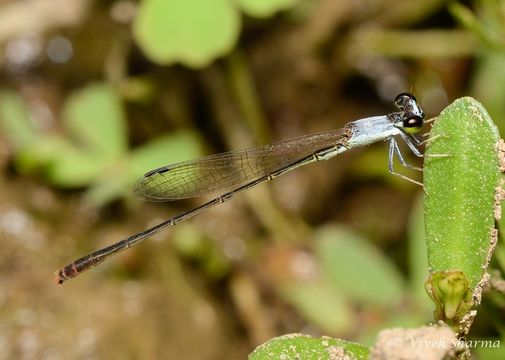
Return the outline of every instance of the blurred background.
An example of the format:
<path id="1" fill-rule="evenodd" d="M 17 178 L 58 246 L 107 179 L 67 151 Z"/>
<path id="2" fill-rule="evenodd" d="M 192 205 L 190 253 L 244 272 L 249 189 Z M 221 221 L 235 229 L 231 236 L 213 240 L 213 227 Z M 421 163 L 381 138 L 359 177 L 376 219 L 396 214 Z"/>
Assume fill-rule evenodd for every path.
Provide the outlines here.
<path id="1" fill-rule="evenodd" d="M 483 103 L 499 126 L 505 125 L 505 1 L 323 0 L 107 0 L 0 0 L 0 184 L 0 359 L 240 359 L 271 337 L 293 332 L 336 337 L 371 345 L 380 329 L 395 326 L 420 326 L 431 322 L 433 307 L 423 289 L 427 268 L 422 213 L 422 188 L 387 173 L 387 144 L 381 143 L 296 170 L 157 235 L 59 287 L 53 282 L 54 272 L 76 258 L 145 229 L 208 200 L 212 196 L 167 203 L 145 203 L 134 198 L 132 187 L 138 176 L 156 167 L 209 154 L 251 147 L 338 128 L 357 118 L 390 113 L 395 95 L 406 91 L 414 93 L 430 118 L 456 98 L 469 95 Z M 473 327 L 469 339 L 503 339 L 505 297 L 488 292 Z M 475 349 L 476 359 L 504 359 L 503 349 Z M 505 248 L 498 246 L 494 267 L 505 267 Z M 421 174 L 404 170 L 407 175 L 420 180 Z"/>

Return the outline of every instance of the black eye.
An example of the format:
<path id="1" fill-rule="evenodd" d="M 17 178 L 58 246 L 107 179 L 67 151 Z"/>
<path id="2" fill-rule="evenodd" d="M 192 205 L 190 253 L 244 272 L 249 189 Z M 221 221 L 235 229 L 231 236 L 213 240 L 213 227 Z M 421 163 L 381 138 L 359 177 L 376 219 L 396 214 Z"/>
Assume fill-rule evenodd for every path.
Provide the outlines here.
<path id="1" fill-rule="evenodd" d="M 409 116 L 404 118 L 403 121 L 403 126 L 406 132 L 413 133 L 420 131 L 423 125 L 423 118 L 420 116 L 415 115 L 411 115 Z"/>
<path id="2" fill-rule="evenodd" d="M 415 127 L 421 126 L 423 121 L 422 118 L 419 116 L 412 116 L 403 120 L 404 127 L 410 128 Z"/>
<path id="3" fill-rule="evenodd" d="M 398 95 L 397 95 L 394 102 L 397 107 L 401 110 L 405 110 L 405 106 L 410 103 L 416 103 L 417 101 L 415 97 L 412 94 L 408 93 L 402 93 Z"/>

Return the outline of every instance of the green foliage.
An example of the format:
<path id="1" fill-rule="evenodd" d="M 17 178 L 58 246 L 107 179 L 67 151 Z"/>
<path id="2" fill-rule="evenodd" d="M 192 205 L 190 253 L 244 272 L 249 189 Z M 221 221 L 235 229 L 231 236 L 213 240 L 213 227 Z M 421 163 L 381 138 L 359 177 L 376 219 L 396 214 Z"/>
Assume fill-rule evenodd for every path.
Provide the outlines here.
<path id="1" fill-rule="evenodd" d="M 353 323 L 353 315 L 346 296 L 340 293 L 339 289 L 334 285 L 325 273 L 320 279 L 309 281 L 298 281 L 292 280 L 279 286 L 280 295 L 288 302 L 297 309 L 300 314 L 312 324 L 316 324 L 327 333 L 338 333 L 346 331 Z"/>
<path id="2" fill-rule="evenodd" d="M 490 347 L 480 346 L 475 348 L 475 352 L 477 356 L 476 359 L 495 360 L 501 360 L 505 358 L 505 348 L 502 344 L 502 341 L 498 339 L 494 339 L 490 341 L 493 341 L 497 346 Z"/>
<path id="3" fill-rule="evenodd" d="M 15 166 L 21 172 L 26 173 L 39 172 L 52 184 L 66 188 L 89 187 L 87 197 L 94 206 L 102 205 L 120 196 L 131 193 L 131 188 L 137 177 L 147 170 L 173 162 L 201 155 L 199 138 L 192 132 L 182 131 L 160 137 L 130 152 L 127 147 L 128 140 L 126 126 L 126 121 L 119 96 L 113 87 L 102 84 L 93 84 L 72 94 L 64 105 L 62 113 L 66 135 L 40 132 L 34 127 L 21 97 L 14 92 L 4 91 L 0 93 L 0 125 L 8 137 L 15 150 Z"/>
<path id="4" fill-rule="evenodd" d="M 371 305 L 389 306 L 400 301 L 403 289 L 403 280 L 400 274 L 386 257 L 364 239 L 351 232 L 340 228 L 332 227 L 320 232 L 316 248 L 317 255 L 336 287 L 343 293 L 355 301 Z"/>
<path id="5" fill-rule="evenodd" d="M 503 99 L 505 95 L 505 68 L 503 65 L 505 61 L 505 13 L 503 10 L 503 2 L 499 1 L 477 1 L 474 11 L 467 7 L 457 2 L 451 2 L 449 6 L 449 10 L 457 21 L 475 38 L 479 40 L 479 47 L 475 48 L 476 61 L 476 68 L 472 76 L 472 95 L 476 98 L 480 99 L 485 105 L 487 110 L 500 129 L 505 129 L 505 110 L 503 106 Z"/>
<path id="6" fill-rule="evenodd" d="M 485 105 L 487 110 L 500 129 L 505 129 L 505 109 L 503 105 L 503 99 L 505 95 L 505 66 L 502 65 L 505 63 L 505 52 L 489 52 L 479 58 L 476 64 L 477 68 L 473 78 L 473 92 L 475 97 L 479 99 L 485 99 Z"/>
<path id="7" fill-rule="evenodd" d="M 408 233 L 408 253 L 410 281 L 409 282 L 410 293 L 414 295 L 416 304 L 429 315 L 432 307 L 432 303 L 426 295 L 424 287 L 428 269 L 428 262 L 426 244 L 425 226 L 424 217 L 424 200 L 423 196 L 419 196 L 413 205 L 409 222 Z"/>
<path id="8" fill-rule="evenodd" d="M 387 257 L 368 241 L 350 230 L 339 226 L 324 226 L 315 233 L 315 264 L 321 264 L 317 278 L 290 280 L 279 285 L 280 295 L 311 323 L 316 325 L 327 333 L 339 333 L 347 330 L 353 323 L 353 307 L 358 303 L 361 307 L 375 310 L 379 307 L 391 309 L 404 300 L 407 294 L 405 280 Z M 410 308 L 407 312 L 385 312 L 388 314 L 380 324 L 392 326 L 414 326 L 429 319 L 430 311 L 420 299 L 422 306 Z M 420 264 L 412 262 L 410 272 L 413 276 L 408 280 L 412 287 L 416 284 L 420 284 L 421 288 L 427 271 L 426 260 Z M 364 343 L 371 343 L 375 337 L 377 329 L 371 329 L 370 333 L 362 334 Z M 418 213 L 422 220 L 422 209 Z M 408 241 L 413 241 L 414 237 L 410 236 Z M 424 236 L 418 238 L 424 243 Z M 423 300 L 428 298 L 423 292 Z M 418 231 L 418 224 L 413 231 Z M 417 249 L 419 245 L 411 244 Z M 414 266 L 421 269 L 413 269 Z"/>
<path id="9" fill-rule="evenodd" d="M 275 338 L 258 347 L 254 352 L 250 354 L 249 360 L 285 359 L 288 360 L 295 359 L 316 360 L 349 358 L 350 359 L 367 359 L 369 352 L 367 348 L 359 344 L 337 339 L 325 337 L 321 338 L 314 338 L 306 335 L 296 334 L 291 334 Z"/>
<path id="10" fill-rule="evenodd" d="M 62 187 L 74 187 L 85 186 L 99 177 L 101 172 L 106 168 L 108 164 L 119 159 L 126 152 L 127 142 L 123 111 L 119 97 L 111 86 L 99 84 L 93 84 L 70 95 L 62 110 L 63 122 L 68 134 L 68 138 L 54 138 L 55 145 L 60 143 L 48 159 L 48 166 L 45 173 L 51 182 Z"/>
<path id="11" fill-rule="evenodd" d="M 225 256 L 218 244 L 209 239 L 203 231 L 189 223 L 182 223 L 172 229 L 171 236 L 171 241 L 179 254 L 198 266 L 209 278 L 216 279 L 222 278 L 230 273 L 231 269 L 231 264 L 230 259 Z"/>
<path id="12" fill-rule="evenodd" d="M 197 68 L 206 66 L 215 59 L 230 52 L 235 45 L 240 33 L 240 13 L 236 7 L 239 7 L 251 16 L 260 17 L 268 17 L 279 10 L 288 8 L 294 4 L 296 0 L 266 0 L 261 1 L 249 0 L 206 0 L 204 5 L 201 0 L 144 0 L 140 5 L 134 25 L 134 36 L 139 46 L 152 61 L 162 64 L 168 64 L 180 62 L 188 66 Z"/>
<path id="13" fill-rule="evenodd" d="M 200 0 L 147 0 L 142 2 L 134 27 L 135 38 L 142 49 L 151 60 L 163 64 L 167 64 L 179 61 L 191 67 L 198 67 L 205 66 L 215 58 L 230 51 L 238 38 L 240 19 L 231 2 L 227 0 L 208 0 L 204 7 Z"/>
<path id="14" fill-rule="evenodd" d="M 494 224 L 495 189 L 498 185 L 499 177 L 498 160 L 496 147 L 499 136 L 496 127 L 482 105 L 471 98 L 462 98 L 449 105 L 439 116 L 433 127 L 427 148 L 424 172 L 424 182 L 426 190 L 425 205 L 425 218 L 428 256 L 431 274 L 427 282 L 427 290 L 437 305 L 436 313 L 438 318 L 455 317 L 457 322 L 471 306 L 468 294 L 473 292 L 481 281 L 487 268 L 492 248 L 492 235 Z"/>
<path id="15" fill-rule="evenodd" d="M 478 15 L 465 6 L 457 2 L 450 2 L 449 9 L 453 16 L 465 27 L 478 37 L 482 44 L 494 49 L 503 49 L 505 46 L 505 42 L 503 41 L 505 34 L 505 13 L 503 10 L 503 4 L 499 1 L 482 1 L 477 8 L 479 13 Z"/>
<path id="16" fill-rule="evenodd" d="M 111 86 L 100 84 L 93 84 L 73 93 L 66 101 L 63 113 L 64 126 L 68 130 L 70 138 L 83 149 L 95 152 L 97 156 L 109 159 L 116 158 L 124 153 L 127 147 L 127 134 L 126 125 L 124 120 L 125 116 L 123 110 L 120 97 Z"/>
<path id="17" fill-rule="evenodd" d="M 29 115 L 25 107 L 22 99 L 16 92 L 5 90 L 0 92 L 0 118 L 4 126 L 4 129 L 8 130 L 6 133 L 9 141 L 15 150 L 18 151 L 24 147 L 35 142 L 37 137 L 37 133 L 31 124 Z"/>
<path id="18" fill-rule="evenodd" d="M 236 0 L 241 9 L 247 14 L 254 17 L 263 18 L 271 16 L 275 12 L 286 9 L 292 6 L 298 1 L 296 0 Z"/>

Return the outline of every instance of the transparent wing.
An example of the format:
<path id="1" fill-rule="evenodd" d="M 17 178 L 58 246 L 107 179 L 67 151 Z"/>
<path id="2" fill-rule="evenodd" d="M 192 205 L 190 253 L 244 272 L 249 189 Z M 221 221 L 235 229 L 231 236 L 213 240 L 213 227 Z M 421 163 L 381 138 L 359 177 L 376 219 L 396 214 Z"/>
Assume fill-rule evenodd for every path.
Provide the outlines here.
<path id="1" fill-rule="evenodd" d="M 219 191 L 225 192 L 260 178 L 310 155 L 318 151 L 335 145 L 342 135 L 342 130 L 336 130 L 330 132 L 305 136 L 294 139 L 257 148 L 223 153 L 161 167 L 148 172 L 135 183 L 135 192 L 141 199 L 153 201 L 162 201 L 188 198 Z"/>

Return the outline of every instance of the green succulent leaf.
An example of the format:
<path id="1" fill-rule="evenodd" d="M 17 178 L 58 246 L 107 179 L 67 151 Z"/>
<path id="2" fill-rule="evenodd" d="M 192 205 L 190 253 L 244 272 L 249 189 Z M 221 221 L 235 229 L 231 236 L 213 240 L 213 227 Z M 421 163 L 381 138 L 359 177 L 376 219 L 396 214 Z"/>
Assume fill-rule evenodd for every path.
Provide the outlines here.
<path id="1" fill-rule="evenodd" d="M 498 130 L 482 105 L 472 98 L 467 97 L 456 100 L 445 109 L 434 123 L 426 151 L 424 171 L 424 183 L 426 191 L 424 208 L 427 249 L 430 272 L 426 285 L 429 294 L 435 302 L 437 318 L 445 320 L 452 317 L 457 322 L 471 307 L 471 296 L 481 282 L 486 271 L 493 247 L 495 194 L 500 178 L 498 155 L 496 147 L 499 139 Z"/>
<path id="2" fill-rule="evenodd" d="M 467 97 L 456 100 L 443 111 L 435 122 L 430 135 L 431 139 L 427 146 L 424 173 L 424 182 L 426 190 L 425 203 L 425 220 L 429 266 L 432 271 L 461 270 L 467 276 L 472 288 L 478 284 L 485 268 L 490 246 L 491 233 L 494 228 L 494 216 L 495 190 L 498 184 L 500 174 L 496 146 L 499 139 L 498 130 L 482 105 L 472 98 Z"/>
<path id="3" fill-rule="evenodd" d="M 297 334 L 290 334 L 274 338 L 256 348 L 249 356 L 249 360 L 291 359 L 318 360 L 345 359 L 368 359 L 369 349 L 363 345 L 329 337 L 314 338 L 307 335 Z"/>

